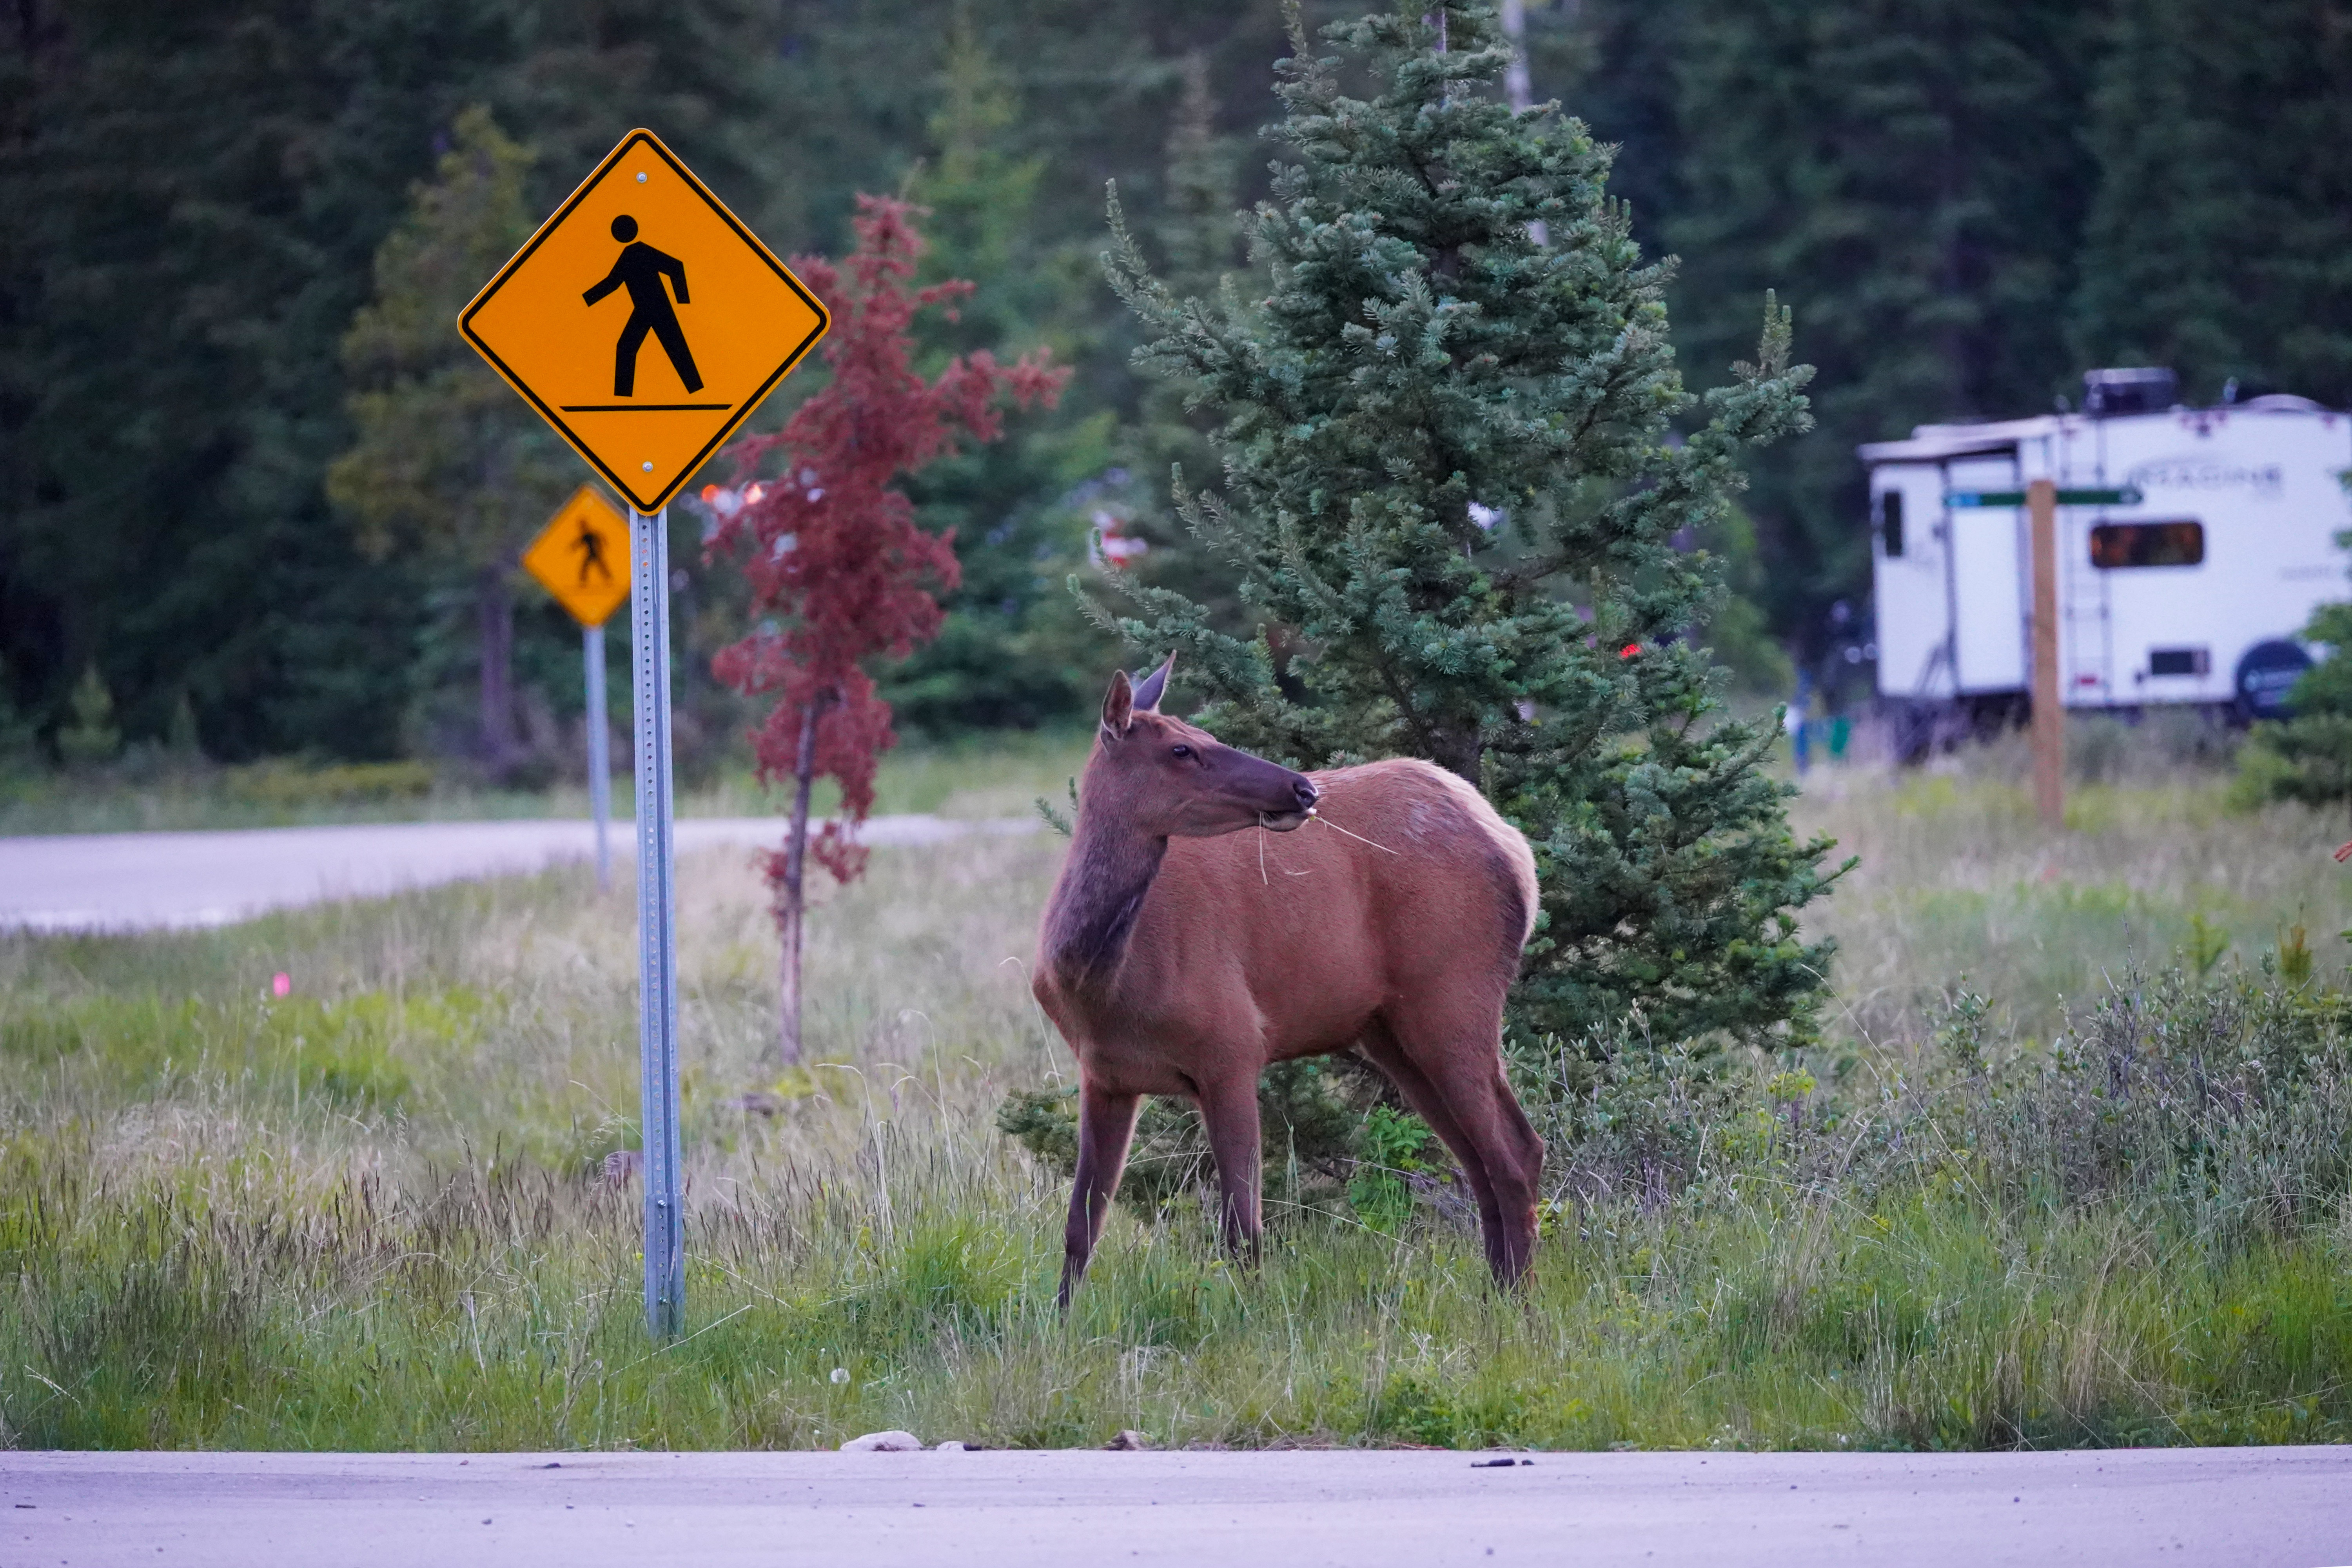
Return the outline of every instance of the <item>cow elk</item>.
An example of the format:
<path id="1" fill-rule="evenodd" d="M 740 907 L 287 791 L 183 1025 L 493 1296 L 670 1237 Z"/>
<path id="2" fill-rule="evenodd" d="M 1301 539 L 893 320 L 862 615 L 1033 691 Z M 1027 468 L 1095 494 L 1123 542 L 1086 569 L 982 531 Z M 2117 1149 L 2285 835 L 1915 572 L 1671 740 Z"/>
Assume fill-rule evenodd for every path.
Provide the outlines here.
<path id="1" fill-rule="evenodd" d="M 1138 684 L 1115 675 L 1082 782 L 1072 847 L 1044 919 L 1032 988 L 1078 1059 L 1080 1092 L 1078 1153 L 1059 1298 L 1065 1305 L 1085 1271 L 1123 1172 L 1142 1095 L 1185 1096 L 1199 1106 L 1218 1173 L 1223 1235 L 1230 1250 L 1253 1258 L 1261 1230 L 1259 1079 L 1270 1063 L 1356 1049 L 1379 1068 L 1450 1149 L 1478 1205 L 1487 1260 L 1498 1283 L 1515 1286 L 1530 1263 L 1543 1146 L 1507 1085 L 1499 1052 L 1503 1007 L 1538 908 L 1534 858 L 1526 842 L 1466 782 L 1428 763 L 1402 759 L 1303 774 L 1231 747 L 1159 710 L 1173 657 Z"/>

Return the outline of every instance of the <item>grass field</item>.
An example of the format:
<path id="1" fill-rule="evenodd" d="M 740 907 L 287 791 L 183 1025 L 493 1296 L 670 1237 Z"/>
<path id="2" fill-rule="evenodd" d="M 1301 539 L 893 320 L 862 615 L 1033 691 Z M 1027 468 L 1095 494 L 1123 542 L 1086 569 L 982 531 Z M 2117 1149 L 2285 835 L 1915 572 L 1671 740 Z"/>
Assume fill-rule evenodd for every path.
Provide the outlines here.
<path id="1" fill-rule="evenodd" d="M 602 1173 L 635 1132 L 631 902 L 570 871 L 279 916 L 215 932 L 132 939 L 0 939 L 0 1416 L 8 1444 L 360 1447 L 803 1446 L 888 1426 L 989 1445 L 1084 1445 L 1134 1427 L 1158 1442 L 1872 1447 L 2352 1440 L 2352 1071 L 2341 986 L 2352 912 L 2330 823 L 2297 809 L 2232 815 L 2220 778 L 2196 773 L 2078 790 L 2064 837 L 2041 834 L 2017 772 L 1994 756 L 1936 774 L 1817 771 L 1798 814 L 1864 859 L 1812 922 L 1843 944 L 1827 1040 L 1799 1060 L 1738 1063 L 1715 1077 L 1670 1054 L 1546 1103 L 1539 1061 L 1525 1081 L 1552 1125 L 1591 1133 L 1555 1146 L 1546 1239 L 1526 1299 L 1496 1299 L 1450 1188 L 1431 1182 L 1403 1223 L 1376 1227 L 1342 1203 L 1277 1212 L 1265 1265 L 1241 1275 L 1216 1256 L 1196 1204 L 1118 1215 L 1074 1311 L 1052 1309 L 1064 1190 L 994 1128 L 996 1104 L 1068 1065 L 1025 989 L 1032 929 L 1063 847 L 1051 834 L 877 853 L 865 882 L 830 894 L 813 925 L 809 1069 L 768 1066 L 774 949 L 759 883 L 740 856 L 691 858 L 680 868 L 686 1123 L 691 1180 L 688 1335 L 656 1346 L 639 1318 L 636 1189 Z M 1066 748 L 992 764 L 977 753 L 929 760 L 889 785 L 910 807 L 999 816 L 1068 772 Z"/>

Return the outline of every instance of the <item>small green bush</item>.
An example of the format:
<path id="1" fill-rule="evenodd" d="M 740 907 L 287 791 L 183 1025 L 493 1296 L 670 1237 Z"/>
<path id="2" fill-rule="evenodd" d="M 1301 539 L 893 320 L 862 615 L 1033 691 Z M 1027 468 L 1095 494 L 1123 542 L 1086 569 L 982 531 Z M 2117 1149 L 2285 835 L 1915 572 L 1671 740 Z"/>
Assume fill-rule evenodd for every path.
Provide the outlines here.
<path id="1" fill-rule="evenodd" d="M 2290 693 L 2291 719 L 2255 724 L 2241 761 L 2240 798 L 2249 804 L 2266 799 L 2295 800 L 2317 806 L 2352 807 L 2352 659 L 2337 657 L 2325 659 L 2303 674 Z M 2341 648 L 2352 646 L 2352 602 L 2322 605 L 2303 635 L 2306 639 Z"/>
<path id="2" fill-rule="evenodd" d="M 368 763 L 311 765 L 279 760 L 251 764 L 230 771 L 226 784 L 230 796 L 247 804 L 289 811 L 326 805 L 376 804 L 417 798 L 431 793 L 436 779 L 431 766 L 418 760 Z"/>
<path id="3" fill-rule="evenodd" d="M 116 724 L 111 696 L 94 662 L 88 666 L 70 696 L 70 720 L 58 730 L 56 740 L 60 759 L 69 767 L 89 768 L 108 762 L 121 752 L 122 737 Z"/>

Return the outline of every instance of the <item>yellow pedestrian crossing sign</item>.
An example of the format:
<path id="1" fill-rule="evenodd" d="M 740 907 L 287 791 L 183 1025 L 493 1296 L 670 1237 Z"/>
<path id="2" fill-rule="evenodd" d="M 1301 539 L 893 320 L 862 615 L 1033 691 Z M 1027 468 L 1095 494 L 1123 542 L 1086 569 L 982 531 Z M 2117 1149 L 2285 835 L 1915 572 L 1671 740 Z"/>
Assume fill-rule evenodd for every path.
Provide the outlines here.
<path id="1" fill-rule="evenodd" d="M 583 626 L 599 626 L 629 597 L 631 582 L 629 528 L 620 515 L 593 486 L 583 486 L 557 512 L 522 555 L 521 564 Z"/>
<path id="2" fill-rule="evenodd" d="M 457 325 L 468 342 L 605 479 L 642 513 L 658 511 L 822 337 L 830 319 L 813 293 L 650 132 L 637 129 L 627 135 L 462 311 Z"/>

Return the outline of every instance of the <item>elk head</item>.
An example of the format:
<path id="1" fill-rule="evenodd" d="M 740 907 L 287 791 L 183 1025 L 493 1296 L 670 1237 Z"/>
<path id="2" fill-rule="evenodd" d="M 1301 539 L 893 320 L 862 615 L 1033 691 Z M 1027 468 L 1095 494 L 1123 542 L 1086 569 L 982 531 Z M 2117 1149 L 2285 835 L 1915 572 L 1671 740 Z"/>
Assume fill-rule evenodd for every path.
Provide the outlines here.
<path id="1" fill-rule="evenodd" d="M 1086 770 L 1082 802 L 1087 808 L 1101 807 L 1148 837 L 1212 837 L 1254 826 L 1286 832 L 1303 826 L 1319 794 L 1315 784 L 1300 773 L 1224 744 L 1196 727 L 1157 711 L 1175 659 L 1172 653 L 1160 668 L 1134 684 L 1124 670 L 1115 674 L 1105 700 L 1097 742 Z"/>

